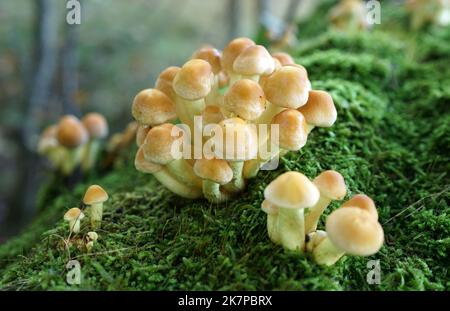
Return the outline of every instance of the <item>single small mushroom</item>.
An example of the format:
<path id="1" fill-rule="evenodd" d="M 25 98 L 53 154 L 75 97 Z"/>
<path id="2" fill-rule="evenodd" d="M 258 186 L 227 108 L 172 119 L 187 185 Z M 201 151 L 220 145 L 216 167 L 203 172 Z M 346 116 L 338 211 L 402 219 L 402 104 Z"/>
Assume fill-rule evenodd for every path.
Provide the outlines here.
<path id="1" fill-rule="evenodd" d="M 305 239 L 304 214 L 304 209 L 314 206 L 319 199 L 320 193 L 314 184 L 304 175 L 298 172 L 292 172 L 282 174 L 270 183 L 266 188 L 264 192 L 264 196 L 267 201 L 278 209 L 278 221 L 276 226 L 280 240 L 280 244 L 287 249 L 302 252 L 304 251 Z"/>
<path id="2" fill-rule="evenodd" d="M 332 98 L 327 92 L 316 90 L 311 90 L 309 94 L 308 100 L 306 104 L 296 109 L 303 114 L 306 120 L 308 127 L 308 133 L 315 127 L 331 127 L 335 123 L 337 116 L 337 112 Z"/>
<path id="3" fill-rule="evenodd" d="M 307 234 L 306 239 L 306 244 L 305 248 L 307 252 L 311 253 L 327 236 L 327 235 L 326 231 L 320 230 L 316 230 L 318 231 L 314 231 Z"/>
<path id="4" fill-rule="evenodd" d="M 135 120 L 141 125 L 154 126 L 175 120 L 177 116 L 175 106 L 171 99 L 165 94 L 163 92 L 156 89 L 146 89 L 139 92 L 134 98 L 132 108 L 132 114 Z"/>
<path id="5" fill-rule="evenodd" d="M 331 213 L 327 218 L 326 227 L 327 237 L 313 249 L 313 256 L 316 262 L 320 265 L 325 265 L 329 266 L 334 264 L 345 254 L 360 256 L 369 256 L 376 253 L 382 247 L 384 239 L 384 234 L 382 226 L 374 219 L 372 215 L 363 209 L 348 207 L 346 208 L 340 208 Z"/>
<path id="6" fill-rule="evenodd" d="M 259 81 L 260 76 L 266 75 L 270 75 L 275 69 L 275 63 L 272 57 L 269 53 L 266 48 L 260 45 L 252 45 L 243 50 L 242 52 L 235 60 L 233 64 L 233 72 L 239 75 L 241 78 L 253 80 L 257 82 Z M 231 85 L 237 81 L 230 81 Z"/>
<path id="7" fill-rule="evenodd" d="M 87 190 L 85 194 L 83 199 L 83 203 L 90 206 L 89 211 L 89 215 L 92 228 L 100 228 L 102 219 L 103 211 L 103 205 L 105 201 L 109 198 L 107 193 L 101 186 L 97 185 L 91 185 Z"/>
<path id="8" fill-rule="evenodd" d="M 89 135 L 89 140 L 84 149 L 84 153 L 81 166 L 84 172 L 87 172 L 94 167 L 100 150 L 102 140 L 107 137 L 108 133 L 108 124 L 104 116 L 98 113 L 88 113 L 83 117 L 81 121 L 87 131 Z"/>
<path id="9" fill-rule="evenodd" d="M 80 162 L 83 154 L 83 146 L 88 140 L 88 132 L 80 121 L 75 116 L 67 115 L 62 117 L 58 125 L 58 130 L 57 135 L 58 143 L 65 148 L 65 153 L 64 160 L 61 164 L 61 169 L 64 175 L 70 175 L 76 167 Z"/>
<path id="10" fill-rule="evenodd" d="M 347 190 L 344 178 L 340 173 L 333 170 L 327 170 L 318 175 L 313 181 L 313 182 L 320 191 L 320 198 L 316 205 L 309 209 L 305 216 L 305 229 L 306 233 L 310 233 L 316 230 L 320 217 L 323 213 L 324 210 L 328 207 L 332 200 L 341 200 L 345 197 Z"/>
<path id="11" fill-rule="evenodd" d="M 371 198 L 364 194 L 356 194 L 350 199 L 344 203 L 342 204 L 341 208 L 352 207 L 356 207 L 362 209 L 366 211 L 373 216 L 375 220 L 378 220 L 378 214 L 375 203 L 374 202 Z"/>
<path id="12" fill-rule="evenodd" d="M 192 168 L 184 158 L 175 158 L 172 150 L 174 145 L 179 143 L 184 138 L 181 136 L 173 136 L 172 133 L 176 125 L 167 123 L 152 128 L 148 133 L 142 146 L 145 159 L 149 161 L 166 167 L 171 174 L 178 177 L 181 182 L 191 187 L 196 187 L 200 189 L 202 186 L 202 181 L 194 173 Z"/>
<path id="13" fill-rule="evenodd" d="M 92 251 L 93 248 L 95 243 L 98 239 L 98 234 L 96 232 L 90 231 L 92 232 L 88 232 L 86 237 L 87 241 L 86 245 L 86 249 L 88 253 Z"/>
<path id="14" fill-rule="evenodd" d="M 78 208 L 75 207 L 70 209 L 66 212 L 64 216 L 64 220 L 69 222 L 69 229 L 70 233 L 74 233 L 75 234 L 79 232 L 80 230 L 80 224 L 81 220 L 85 217 L 84 213 Z"/>
<path id="15" fill-rule="evenodd" d="M 264 111 L 266 102 L 264 92 L 257 82 L 247 79 L 243 79 L 235 82 L 224 95 L 223 105 L 226 110 L 243 119 L 252 121 L 257 119 Z"/>
<path id="16" fill-rule="evenodd" d="M 145 141 L 145 139 L 147 135 L 151 128 L 151 126 L 141 125 L 139 125 L 136 135 L 136 144 L 139 148 Z"/>
<path id="17" fill-rule="evenodd" d="M 281 68 L 269 76 L 267 78 L 262 86 L 268 102 L 266 111 L 265 111 L 256 122 L 260 124 L 269 124 L 274 116 L 286 108 L 296 109 L 306 104 L 309 94 L 309 82 L 306 71 L 298 67 L 289 65 Z"/>
<path id="18" fill-rule="evenodd" d="M 288 53 L 282 52 L 276 52 L 271 55 L 280 62 L 282 66 L 290 65 L 291 64 L 295 64 L 295 62 L 293 58 Z"/>
<path id="19" fill-rule="evenodd" d="M 176 75 L 181 68 L 177 66 L 170 66 L 161 72 L 157 79 L 155 83 L 155 89 L 157 89 L 167 95 L 174 103 L 176 99 L 176 94 L 173 88 L 173 81 Z"/>
<path id="20" fill-rule="evenodd" d="M 248 38 L 242 37 L 231 40 L 224 49 L 222 53 L 222 57 L 221 62 L 222 68 L 230 79 L 230 85 L 235 81 L 239 79 L 239 75 L 233 71 L 233 67 L 235 60 L 247 47 L 255 45 L 255 42 Z"/>
<path id="21" fill-rule="evenodd" d="M 220 186 L 228 183 L 232 180 L 233 176 L 233 172 L 227 161 L 219 159 L 200 159 L 195 162 L 194 166 L 194 170 L 195 174 L 203 180 L 203 192 L 208 201 L 215 203 L 219 203 L 224 201 L 228 199 L 229 195 L 221 190 Z"/>
<path id="22" fill-rule="evenodd" d="M 174 176 L 163 166 L 152 162 L 145 159 L 143 148 L 142 145 L 137 151 L 134 164 L 136 169 L 142 173 L 151 174 L 163 185 L 172 192 L 179 196 L 187 198 L 192 199 L 198 198 L 202 196 L 202 191 L 197 188 L 191 187 L 186 185 L 182 183 Z"/>
<path id="23" fill-rule="evenodd" d="M 221 58 L 222 56 L 220 51 L 212 47 L 204 47 L 194 52 L 191 59 L 201 59 L 208 62 L 211 66 L 212 71 L 214 75 L 214 80 L 213 84 L 209 93 L 205 98 L 205 105 L 216 105 L 220 103 L 221 99 L 221 95 L 219 92 L 219 87 L 220 89 L 219 82 L 221 69 Z"/>

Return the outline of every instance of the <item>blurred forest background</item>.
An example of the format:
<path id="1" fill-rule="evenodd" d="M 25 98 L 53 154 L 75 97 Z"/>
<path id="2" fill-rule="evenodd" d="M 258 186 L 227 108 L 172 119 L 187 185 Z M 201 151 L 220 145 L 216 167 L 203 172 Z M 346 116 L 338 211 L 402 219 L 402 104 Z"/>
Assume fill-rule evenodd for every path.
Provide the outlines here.
<path id="1" fill-rule="evenodd" d="M 69 113 L 79 115 L 95 110 L 105 115 L 109 121 L 111 132 L 121 131 L 131 119 L 129 110 L 132 99 L 140 89 L 151 87 L 160 71 L 171 65 L 181 65 L 200 45 L 208 43 L 222 49 L 226 42 L 237 36 L 255 37 L 263 29 L 270 29 L 273 33 L 281 35 L 288 25 L 308 15 L 319 1 L 293 0 L 139 0 L 122 1 L 118 0 L 81 0 L 81 25 L 67 25 L 66 20 L 67 9 L 65 0 L 0 0 L 0 244 L 9 236 L 18 233 L 32 218 L 35 213 L 36 194 L 46 175 L 35 149 L 40 131 L 46 126 L 57 121 L 61 115 Z"/>

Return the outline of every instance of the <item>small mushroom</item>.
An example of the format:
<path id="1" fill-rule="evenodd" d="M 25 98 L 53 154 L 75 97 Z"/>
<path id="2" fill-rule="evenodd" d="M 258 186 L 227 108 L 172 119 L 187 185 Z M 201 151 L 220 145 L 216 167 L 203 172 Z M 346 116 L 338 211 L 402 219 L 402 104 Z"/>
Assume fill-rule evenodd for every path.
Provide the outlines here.
<path id="1" fill-rule="evenodd" d="M 214 75 L 214 80 L 213 84 L 209 93 L 205 98 L 205 105 L 218 105 L 221 100 L 221 95 L 219 92 L 219 88 L 220 88 L 219 84 L 221 68 L 221 58 L 222 56 L 220 51 L 212 47 L 203 47 L 192 54 L 192 59 L 201 59 L 208 62 L 210 64 L 212 71 Z"/>
<path id="2" fill-rule="evenodd" d="M 132 114 L 135 120 L 141 125 L 154 126 L 175 120 L 177 116 L 175 106 L 171 99 L 165 94 L 163 92 L 156 89 L 146 89 L 139 92 L 134 98 L 132 108 Z"/>
<path id="3" fill-rule="evenodd" d="M 176 75 L 181 68 L 177 66 L 170 66 L 161 72 L 158 78 L 155 83 L 155 89 L 157 89 L 167 95 L 174 103 L 176 99 L 176 94 L 173 88 L 173 81 Z"/>
<path id="4" fill-rule="evenodd" d="M 224 96 L 223 105 L 226 110 L 243 119 L 252 121 L 257 119 L 264 112 L 266 102 L 264 92 L 257 82 L 247 79 L 243 79 L 235 82 L 228 90 Z"/>
<path id="5" fill-rule="evenodd" d="M 203 179 L 203 192 L 206 198 L 211 202 L 215 203 L 219 203 L 228 199 L 229 195 L 225 192 L 221 191 L 220 186 L 228 183 L 232 180 L 233 176 L 233 172 L 227 161 L 219 159 L 200 159 L 195 162 L 194 167 L 194 171 L 197 176 Z"/>
<path id="6" fill-rule="evenodd" d="M 103 188 L 98 185 L 91 185 L 87 190 L 85 194 L 83 199 L 83 203 L 90 206 L 89 214 L 92 228 L 100 228 L 101 224 L 103 212 L 103 204 L 108 198 L 108 194 Z"/>
<path id="7" fill-rule="evenodd" d="M 369 256 L 376 253 L 380 249 L 383 244 L 384 238 L 383 228 L 373 216 L 365 210 L 358 208 L 346 207 L 348 208 L 339 208 L 329 215 L 326 224 L 327 237 L 313 249 L 313 256 L 316 262 L 320 265 L 333 265 L 345 254 L 360 256 Z"/>
<path id="8" fill-rule="evenodd" d="M 65 152 L 64 148 L 59 144 L 57 139 L 58 127 L 57 125 L 51 125 L 44 129 L 40 136 L 38 143 L 37 150 L 39 154 L 47 157 L 53 168 L 57 168 L 60 167 L 64 159 Z"/>
<path id="9" fill-rule="evenodd" d="M 241 79 L 249 79 L 258 82 L 260 77 L 264 75 L 270 75 L 275 69 L 275 63 L 272 57 L 269 53 L 266 48 L 260 45 L 252 45 L 243 50 L 235 60 L 233 64 L 233 72 L 240 75 Z M 235 81 L 231 81 L 231 86 Z"/>
<path id="10" fill-rule="evenodd" d="M 104 116 L 98 113 L 88 113 L 83 117 L 81 121 L 87 131 L 89 135 L 89 140 L 84 149 L 84 153 L 82 163 L 82 167 L 83 171 L 87 172 L 94 166 L 100 149 L 101 141 L 103 139 L 108 135 L 108 124 Z"/>
<path id="11" fill-rule="evenodd" d="M 98 234 L 96 232 L 92 232 L 92 231 L 87 233 L 87 238 L 86 236 L 87 241 L 86 245 L 86 249 L 88 253 L 92 251 L 93 248 L 95 243 L 98 239 Z"/>
<path id="12" fill-rule="evenodd" d="M 288 172 L 281 175 L 271 182 L 266 188 L 264 192 L 265 199 L 272 205 L 278 209 L 278 217 L 276 226 L 281 244 L 287 249 L 303 252 L 305 243 L 304 209 L 309 208 L 315 205 L 319 199 L 320 193 L 314 184 L 304 175 L 298 172 Z"/>
<path id="13" fill-rule="evenodd" d="M 342 200 L 346 194 L 347 188 L 343 177 L 340 173 L 333 170 L 328 170 L 323 172 L 316 177 L 313 182 L 320 191 L 320 198 L 316 205 L 310 208 L 305 216 L 305 227 L 306 233 L 310 233 L 316 230 L 320 217 L 331 202 L 333 200 Z"/>
<path id="14" fill-rule="evenodd" d="M 66 212 L 64 216 L 64 220 L 69 222 L 69 231 L 74 233 L 75 234 L 79 232 L 80 230 L 80 224 L 81 220 L 85 217 L 84 213 L 78 208 L 75 207 L 70 209 Z"/>
<path id="15" fill-rule="evenodd" d="M 303 114 L 306 120 L 308 128 L 308 133 L 315 127 L 331 127 L 335 123 L 337 116 L 337 112 L 332 98 L 327 92 L 315 90 L 310 91 L 307 103 L 299 108 L 297 110 Z"/>
<path id="16" fill-rule="evenodd" d="M 221 62 L 222 68 L 230 79 L 230 86 L 239 79 L 239 74 L 235 73 L 233 68 L 235 60 L 245 49 L 256 44 L 254 41 L 248 38 L 241 37 L 232 40 L 228 44 L 223 50 Z"/>

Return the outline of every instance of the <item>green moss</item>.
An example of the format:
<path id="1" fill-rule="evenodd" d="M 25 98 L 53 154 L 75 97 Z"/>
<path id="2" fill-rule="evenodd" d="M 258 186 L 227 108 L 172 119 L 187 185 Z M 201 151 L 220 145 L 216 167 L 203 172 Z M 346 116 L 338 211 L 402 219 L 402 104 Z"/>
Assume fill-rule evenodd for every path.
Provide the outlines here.
<path id="1" fill-rule="evenodd" d="M 276 171 L 264 171 L 248 183 L 248 190 L 237 199 L 220 205 L 210 204 L 203 200 L 189 201 L 176 197 L 161 186 L 150 176 L 138 173 L 132 166 L 133 149 L 115 170 L 91 176 L 72 191 L 66 190 L 53 181 L 41 197 L 42 213 L 24 234 L 0 247 L 0 289 L 133 289 L 150 290 L 173 289 L 203 290 L 218 289 L 373 290 L 449 290 L 450 286 L 448 255 L 450 251 L 450 230 L 449 145 L 450 120 L 448 112 L 448 67 L 441 59 L 420 53 L 414 58 L 398 62 L 398 53 L 407 53 L 412 43 L 408 40 L 388 46 L 390 33 L 373 32 L 354 36 L 328 33 L 310 42 L 308 48 L 298 48 L 298 61 L 307 66 L 314 88 L 327 90 L 332 94 L 338 111 L 338 121 L 332 128 L 313 130 L 303 151 L 286 154 Z M 379 253 L 368 258 L 346 257 L 331 268 L 319 268 L 312 260 L 284 250 L 269 241 L 266 231 L 266 216 L 260 209 L 264 187 L 275 177 L 287 170 L 299 170 L 312 178 L 325 169 L 335 169 L 342 173 L 349 187 L 347 198 L 356 193 L 366 193 L 376 201 L 387 241 Z M 62 248 L 62 237 L 67 235 L 68 227 L 61 220 L 64 210 L 78 204 L 86 187 L 93 182 L 102 185 L 112 195 L 107 204 L 99 241 L 90 255 L 71 246 L 70 254 Z M 82 267 L 83 282 L 78 287 L 65 284 L 65 265 L 69 259 L 78 259 Z M 380 259 L 382 273 L 380 286 L 366 283 L 367 262 L 371 259 Z M 436 46 L 448 47 L 447 35 L 435 36 Z M 334 201 L 327 214 L 339 205 Z M 420 41 L 429 34 L 423 33 L 416 38 Z"/>

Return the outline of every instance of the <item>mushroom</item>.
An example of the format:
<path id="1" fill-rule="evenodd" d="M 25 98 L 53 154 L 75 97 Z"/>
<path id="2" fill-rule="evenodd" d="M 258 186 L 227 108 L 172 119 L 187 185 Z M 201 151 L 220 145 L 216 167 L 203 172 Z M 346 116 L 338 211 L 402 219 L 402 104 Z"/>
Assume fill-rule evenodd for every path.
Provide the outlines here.
<path id="1" fill-rule="evenodd" d="M 280 243 L 287 249 L 303 252 L 305 243 L 304 213 L 304 209 L 314 206 L 319 199 L 320 193 L 314 184 L 304 175 L 298 172 L 292 172 L 282 174 L 270 183 L 264 190 L 264 197 L 268 202 L 278 209 L 278 216 L 276 228 L 278 232 Z"/>
<path id="2" fill-rule="evenodd" d="M 65 148 L 65 153 L 64 160 L 61 165 L 62 172 L 66 175 L 70 175 L 78 164 L 80 163 L 83 149 L 82 150 L 82 146 L 87 142 L 88 138 L 88 134 L 82 123 L 75 116 L 67 115 L 62 117 L 58 125 L 58 129 L 57 134 L 58 143 Z"/>
<path id="3" fill-rule="evenodd" d="M 175 120 L 177 116 L 174 103 L 172 101 L 165 93 L 156 89 L 146 89 L 139 92 L 134 98 L 132 106 L 132 114 L 135 120 L 141 125 L 154 126 Z"/>
<path id="4" fill-rule="evenodd" d="M 205 98 L 205 105 L 217 105 L 220 103 L 219 82 L 221 69 L 221 58 L 222 56 L 220 51 L 212 47 L 204 47 L 194 52 L 191 59 L 201 59 L 208 62 L 210 64 L 212 71 L 214 75 L 214 81 L 210 92 Z"/>
<path id="5" fill-rule="evenodd" d="M 64 153 L 65 155 L 64 149 L 58 142 L 57 138 L 58 126 L 56 125 L 51 125 L 44 129 L 40 136 L 38 143 L 37 150 L 38 153 L 47 157 L 53 167 L 56 168 L 60 167 L 61 164 L 64 159 Z"/>
<path id="6" fill-rule="evenodd" d="M 176 94 L 173 88 L 173 81 L 176 75 L 181 68 L 177 66 L 170 66 L 161 72 L 158 78 L 155 83 L 155 89 L 159 90 L 169 97 L 174 103 L 176 99 Z"/>
<path id="7" fill-rule="evenodd" d="M 311 90 L 309 94 L 308 100 L 306 104 L 296 109 L 303 114 L 306 120 L 308 128 L 308 133 L 315 127 L 331 127 L 335 123 L 337 116 L 337 112 L 332 98 L 327 92 L 316 90 Z"/>
<path id="8" fill-rule="evenodd" d="M 143 125 L 139 125 L 136 135 L 136 145 L 139 147 L 143 144 L 147 135 L 151 128 L 151 126 Z"/>
<path id="9" fill-rule="evenodd" d="M 100 144 L 102 139 L 106 138 L 108 134 L 108 124 L 104 116 L 98 113 L 92 112 L 94 113 L 89 113 L 84 116 L 81 121 L 87 131 L 89 135 L 89 140 L 84 149 L 84 153 L 82 163 L 82 167 L 83 171 L 88 172 L 95 164 L 100 148 Z"/>
<path id="10" fill-rule="evenodd" d="M 260 151 L 257 158 L 246 162 L 244 168 L 244 178 L 252 178 L 256 176 L 262 166 L 274 158 L 280 156 L 289 151 L 296 151 L 301 149 L 307 142 L 307 129 L 305 119 L 301 113 L 294 109 L 287 109 L 282 111 L 273 117 L 271 124 L 278 125 L 278 142 L 277 138 L 269 137 L 263 145 L 259 146 Z M 270 141 L 270 148 L 277 147 L 277 150 L 270 149 L 269 158 L 261 158 L 263 148 L 268 148 Z"/>
<path id="11" fill-rule="evenodd" d="M 88 253 L 91 252 L 94 246 L 94 244 L 97 240 L 98 238 L 98 234 L 95 232 L 92 231 L 87 233 L 87 238 L 86 236 L 87 241 L 86 245 L 86 249 Z"/>
<path id="12" fill-rule="evenodd" d="M 265 96 L 263 91 L 259 84 L 249 79 L 243 79 L 235 82 L 228 90 L 224 96 L 223 104 L 225 109 L 238 117 L 251 121 L 257 119 L 263 112 L 265 108 Z"/>
<path id="13" fill-rule="evenodd" d="M 195 161 L 194 167 L 194 171 L 197 176 L 203 179 L 202 184 L 203 193 L 210 202 L 217 203 L 227 200 L 230 196 L 226 193 L 220 190 L 220 186 L 228 183 L 232 180 L 233 176 L 233 172 L 227 161 L 219 159 L 200 159 Z"/>
<path id="14" fill-rule="evenodd" d="M 84 214 L 79 208 L 75 207 L 70 209 L 66 212 L 64 216 L 64 220 L 69 222 L 69 229 L 70 233 L 74 233 L 75 234 L 79 232 L 80 230 L 80 224 L 81 220 L 86 216 Z"/>
<path id="15" fill-rule="evenodd" d="M 181 121 L 190 127 L 191 131 L 193 131 L 193 125 L 194 116 L 200 116 L 205 106 L 205 97 L 210 93 L 214 83 L 214 76 L 211 65 L 207 62 L 201 59 L 192 59 L 185 63 L 175 76 L 173 83 L 173 87 L 177 95 L 175 101 L 177 114 Z"/>
<path id="16" fill-rule="evenodd" d="M 306 235 L 306 244 L 305 248 L 307 252 L 311 253 L 327 236 L 327 235 L 326 231 L 321 230 L 317 230 L 309 233 Z"/>
<path id="17" fill-rule="evenodd" d="M 329 19 L 333 27 L 339 30 L 343 30 L 354 31 L 367 29 L 371 26 L 367 21 L 367 10 L 365 2 L 361 0 L 343 0 L 340 2 L 330 10 Z"/>
<path id="18" fill-rule="evenodd" d="M 222 121 L 219 124 L 222 130 L 223 135 L 220 140 L 216 141 L 214 152 L 217 158 L 227 160 L 233 172 L 233 178 L 230 185 L 227 185 L 227 190 L 233 192 L 239 192 L 246 186 L 242 174 L 244 161 L 256 158 L 258 151 L 258 140 L 256 131 L 256 127 L 246 123 L 245 121 L 239 118 L 230 118 Z"/>
<path id="19" fill-rule="evenodd" d="M 384 240 L 384 235 L 382 226 L 374 219 L 372 215 L 363 209 L 348 207 L 346 208 L 339 208 L 329 215 L 327 219 L 326 226 L 327 237 L 313 249 L 313 256 L 316 262 L 320 265 L 325 265 L 329 266 L 334 264 L 345 254 L 361 256 L 369 256 L 376 253 L 381 247 Z"/>
<path id="20" fill-rule="evenodd" d="M 309 93 L 309 82 L 306 71 L 298 67 L 289 65 L 281 68 L 266 78 L 263 86 L 262 86 L 268 102 L 266 111 L 265 111 L 256 122 L 260 124 L 268 124 L 276 114 L 287 108 L 296 109 L 306 104 Z"/>
<path id="21" fill-rule="evenodd" d="M 172 192 L 182 197 L 193 199 L 201 197 L 202 191 L 197 188 L 191 187 L 186 185 L 182 183 L 175 177 L 163 166 L 152 162 L 145 159 L 143 148 L 142 145 L 137 151 L 134 164 L 136 169 L 142 173 L 151 174 L 163 185 Z"/>
<path id="22" fill-rule="evenodd" d="M 309 209 L 305 216 L 305 229 L 306 233 L 310 233 L 316 230 L 320 217 L 323 213 L 332 200 L 341 200 L 345 197 L 347 189 L 343 176 L 340 173 L 333 170 L 327 170 L 318 175 L 313 181 L 313 182 L 320 191 L 320 198 L 316 205 Z"/>
<path id="23" fill-rule="evenodd" d="M 374 202 L 371 198 L 364 194 L 356 194 L 349 200 L 342 204 L 341 208 L 352 207 L 356 207 L 362 209 L 366 211 L 373 216 L 375 220 L 378 220 L 378 213 Z"/>
<path id="24" fill-rule="evenodd" d="M 274 71 L 275 67 L 275 63 L 272 57 L 267 50 L 263 46 L 259 45 L 252 45 L 243 50 L 235 60 L 233 64 L 233 72 L 241 76 L 241 78 L 251 79 L 257 82 L 259 81 L 259 77 L 265 75 L 270 75 Z M 232 85 L 235 81 L 231 80 Z"/>
<path id="25" fill-rule="evenodd" d="M 102 187 L 98 185 L 91 185 L 86 191 L 83 199 L 83 203 L 90 206 L 89 213 L 91 225 L 92 228 L 100 228 L 101 224 L 103 212 L 103 203 L 109 199 L 108 195 L 106 191 Z"/>
<path id="26" fill-rule="evenodd" d="M 237 38 L 229 42 L 227 46 L 223 50 L 221 62 L 222 68 L 228 76 L 230 80 L 230 85 L 232 85 L 235 81 L 239 79 L 239 74 L 235 73 L 233 67 L 234 67 L 234 63 L 237 57 L 247 48 L 251 46 L 255 45 L 255 42 L 249 38 L 241 37 L 242 38 Z"/>
<path id="27" fill-rule="evenodd" d="M 182 158 L 175 158 L 173 152 L 174 144 L 178 144 L 179 141 L 183 139 L 183 137 L 177 136 L 173 136 L 173 133 L 176 126 L 172 124 L 167 123 L 152 128 L 148 133 L 142 146 L 145 159 L 156 164 L 165 166 L 171 174 L 178 177 L 181 182 L 191 187 L 197 187 L 200 189 L 202 186 L 202 181 L 195 175 L 191 166 Z"/>
<path id="28" fill-rule="evenodd" d="M 272 54 L 272 56 L 280 62 L 282 66 L 290 65 L 291 64 L 295 64 L 295 62 L 293 58 L 288 53 L 282 52 L 277 52 Z"/>

